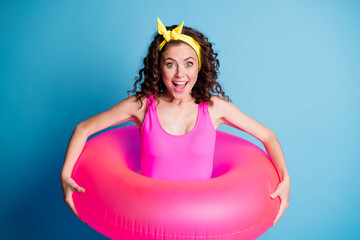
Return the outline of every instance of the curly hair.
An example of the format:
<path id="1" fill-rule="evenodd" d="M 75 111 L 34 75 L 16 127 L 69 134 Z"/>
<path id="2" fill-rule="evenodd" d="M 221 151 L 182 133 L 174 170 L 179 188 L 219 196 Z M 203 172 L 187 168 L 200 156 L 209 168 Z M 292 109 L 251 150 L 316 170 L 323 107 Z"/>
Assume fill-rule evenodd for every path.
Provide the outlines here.
<path id="1" fill-rule="evenodd" d="M 202 65 L 198 75 L 197 80 L 191 91 L 190 95 L 194 98 L 196 103 L 207 102 L 211 107 L 214 103 L 211 99 L 211 95 L 220 94 L 225 99 L 232 102 L 222 89 L 221 85 L 217 81 L 220 63 L 217 57 L 218 54 L 213 50 L 212 45 L 204 35 L 198 31 L 184 25 L 181 33 L 190 36 L 198 42 L 201 47 L 201 59 Z M 159 97 L 166 89 L 166 87 L 159 72 L 162 53 L 172 46 L 181 44 L 186 42 L 178 40 L 172 40 L 165 45 L 160 52 L 158 49 L 159 44 L 164 40 L 162 35 L 156 33 L 148 49 L 148 53 L 143 62 L 143 66 L 140 70 L 133 86 L 133 90 L 126 91 L 129 93 L 135 93 L 136 101 L 140 101 L 142 106 L 142 99 L 152 94 L 156 97 Z M 174 25 L 166 28 L 168 30 L 172 30 L 178 26 Z M 140 84 L 140 91 L 136 91 L 138 88 L 138 84 Z"/>

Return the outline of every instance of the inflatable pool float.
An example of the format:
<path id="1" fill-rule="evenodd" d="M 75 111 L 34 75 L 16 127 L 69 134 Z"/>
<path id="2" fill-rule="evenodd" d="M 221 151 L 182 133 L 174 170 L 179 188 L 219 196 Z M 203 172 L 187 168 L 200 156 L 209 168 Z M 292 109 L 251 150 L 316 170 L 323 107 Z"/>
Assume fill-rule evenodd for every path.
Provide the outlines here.
<path id="1" fill-rule="evenodd" d="M 73 192 L 73 198 L 76 210 L 82 219 L 91 227 L 111 239 L 135 240 L 193 240 L 197 239 L 206 240 L 226 240 L 255 239 L 271 227 L 279 208 L 280 202 L 279 198 L 271 199 L 270 195 L 276 188 L 279 182 L 279 177 L 267 154 L 257 146 L 237 136 L 217 130 L 212 178 L 207 180 L 191 181 L 173 181 L 149 178 L 140 174 L 140 162 L 139 129 L 134 125 L 108 130 L 88 140 L 73 170 L 72 177 L 80 186 L 87 190 L 83 193 Z"/>

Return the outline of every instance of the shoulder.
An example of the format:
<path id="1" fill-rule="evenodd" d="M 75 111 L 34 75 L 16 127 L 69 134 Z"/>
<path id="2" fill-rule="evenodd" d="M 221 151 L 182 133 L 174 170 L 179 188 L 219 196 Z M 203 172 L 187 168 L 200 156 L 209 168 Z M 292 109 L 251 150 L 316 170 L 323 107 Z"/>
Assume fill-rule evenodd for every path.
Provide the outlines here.
<path id="1" fill-rule="evenodd" d="M 121 106 L 123 101 L 124 106 L 119 108 L 120 111 L 120 109 L 123 111 L 128 113 L 131 117 L 131 121 L 132 121 L 140 128 L 141 128 L 142 122 L 145 117 L 146 112 L 147 108 L 147 98 L 149 97 L 144 96 L 143 98 L 139 99 L 135 96 L 137 95 L 133 95 L 117 103 Z"/>
<path id="2" fill-rule="evenodd" d="M 147 102 L 146 97 L 144 97 L 141 99 L 137 99 L 135 95 L 132 95 L 118 102 L 113 108 L 121 111 L 129 113 L 127 114 L 135 115 L 137 112 L 142 111 L 146 108 L 146 104 Z"/>
<path id="3" fill-rule="evenodd" d="M 220 109 L 224 107 L 230 106 L 232 103 L 229 101 L 225 99 L 220 96 L 214 95 L 212 95 L 211 98 L 210 98 L 213 103 L 213 106 L 211 106 L 212 109 Z M 208 106 L 210 107 L 210 105 Z"/>
<path id="4" fill-rule="evenodd" d="M 209 103 L 208 106 L 209 113 L 216 129 L 219 125 L 224 123 L 224 118 L 226 117 L 228 110 L 232 104 L 231 102 L 221 97 L 221 96 L 214 95 L 210 98 L 213 103 L 213 104 L 211 107 Z"/>
<path id="5" fill-rule="evenodd" d="M 127 105 L 128 103 L 133 110 L 134 108 L 134 111 L 141 111 L 145 109 L 146 109 L 147 105 L 147 101 L 148 97 L 144 96 L 143 98 L 139 99 L 134 95 L 131 96 L 125 99 L 127 103 Z"/>
<path id="6" fill-rule="evenodd" d="M 79 124 L 79 126 L 87 131 L 90 135 L 111 126 L 113 126 L 129 121 L 133 121 L 138 124 L 139 120 L 145 109 L 147 104 L 141 105 L 142 100 L 138 101 L 135 96 L 131 96 L 124 99 L 120 101 L 113 106 L 109 109 L 96 115 L 89 118 Z"/>
<path id="7" fill-rule="evenodd" d="M 212 107 L 209 106 L 209 111 L 212 111 L 214 116 L 217 118 L 223 119 L 224 118 L 229 118 L 232 116 L 234 116 L 234 114 L 242 112 L 239 108 L 230 101 L 221 97 L 221 96 L 214 95 L 210 98 L 213 102 L 214 103 Z"/>

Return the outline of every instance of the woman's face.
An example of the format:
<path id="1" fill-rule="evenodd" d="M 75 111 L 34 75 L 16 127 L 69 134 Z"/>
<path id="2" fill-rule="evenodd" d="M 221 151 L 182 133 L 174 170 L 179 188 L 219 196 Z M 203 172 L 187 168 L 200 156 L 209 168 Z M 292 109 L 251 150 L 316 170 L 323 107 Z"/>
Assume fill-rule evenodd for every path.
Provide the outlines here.
<path id="1" fill-rule="evenodd" d="M 167 94 L 174 98 L 181 99 L 190 96 L 191 89 L 192 89 L 196 82 L 199 70 L 198 71 L 199 65 L 197 55 L 194 49 L 185 43 L 180 43 L 182 44 L 172 46 L 167 49 L 162 54 L 160 65 L 160 72 L 162 76 L 163 81 L 167 88 Z"/>

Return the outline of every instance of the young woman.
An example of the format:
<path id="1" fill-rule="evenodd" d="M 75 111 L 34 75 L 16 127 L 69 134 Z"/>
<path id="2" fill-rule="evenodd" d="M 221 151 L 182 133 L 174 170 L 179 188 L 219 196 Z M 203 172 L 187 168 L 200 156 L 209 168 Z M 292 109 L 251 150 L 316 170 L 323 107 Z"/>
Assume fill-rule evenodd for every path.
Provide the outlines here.
<path id="1" fill-rule="evenodd" d="M 61 182 L 65 202 L 75 214 L 79 217 L 75 209 L 72 198 L 73 191 L 82 192 L 86 190 L 77 185 L 71 177 L 72 170 L 89 136 L 103 129 L 128 121 L 132 121 L 139 127 L 142 156 L 141 163 L 142 174 L 150 177 L 166 179 L 182 179 L 184 170 L 188 179 L 207 179 L 211 177 L 213 155 L 217 129 L 219 125 L 225 124 L 246 132 L 260 140 L 264 145 L 280 176 L 280 183 L 274 193 L 270 194 L 271 198 L 280 197 L 281 201 L 279 212 L 273 224 L 281 218 L 289 204 L 290 184 L 290 179 L 281 147 L 274 132 L 245 114 L 235 106 L 225 94 L 221 86 L 217 81 L 219 62 L 210 42 L 203 34 L 182 24 L 166 28 L 158 18 L 158 32 L 150 45 L 147 55 L 144 60 L 144 67 L 139 71 L 139 75 L 134 84 L 133 95 L 119 102 L 107 111 L 98 114 L 82 122 L 76 126 L 69 143 L 61 175 Z M 141 89 L 137 91 L 139 83 Z"/>

